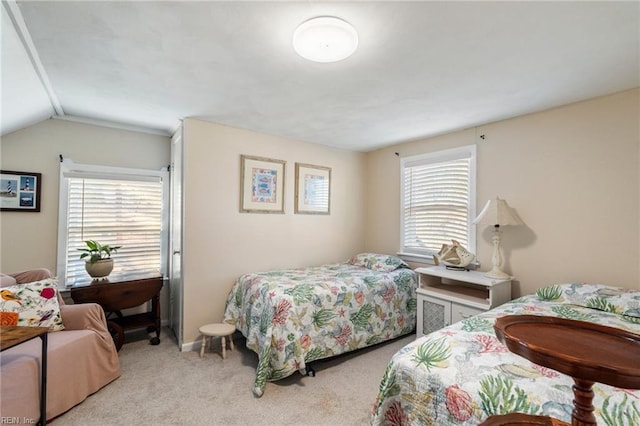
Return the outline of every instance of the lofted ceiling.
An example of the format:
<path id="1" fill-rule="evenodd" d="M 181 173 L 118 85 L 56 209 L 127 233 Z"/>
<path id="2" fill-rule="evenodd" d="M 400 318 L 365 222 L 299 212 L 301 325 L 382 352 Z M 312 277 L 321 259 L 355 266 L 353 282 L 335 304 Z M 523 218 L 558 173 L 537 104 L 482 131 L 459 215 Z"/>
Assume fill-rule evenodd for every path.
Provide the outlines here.
<path id="1" fill-rule="evenodd" d="M 2 0 L 2 91 L 1 130 L 3 135 L 55 115 L 75 119 L 103 120 L 172 134 L 182 118 L 191 117 L 279 136 L 351 150 L 368 151 L 399 142 L 441 134 L 640 86 L 640 1 L 611 2 L 496 2 L 302 1 L 298 2 L 196 1 L 30 1 Z M 359 31 L 359 47 L 353 56 L 337 63 L 314 63 L 295 55 L 291 41 L 294 29 L 302 22 L 314 16 L 337 16 L 351 23 Z"/>

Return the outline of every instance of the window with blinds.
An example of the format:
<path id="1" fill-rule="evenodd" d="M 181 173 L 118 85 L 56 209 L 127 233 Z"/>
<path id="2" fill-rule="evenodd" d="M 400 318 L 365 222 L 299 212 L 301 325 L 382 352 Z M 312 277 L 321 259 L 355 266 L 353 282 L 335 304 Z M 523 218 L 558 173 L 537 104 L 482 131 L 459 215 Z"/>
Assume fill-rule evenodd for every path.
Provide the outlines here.
<path id="1" fill-rule="evenodd" d="M 80 258 L 79 248 L 85 247 L 84 240 L 93 240 L 113 246 L 122 246 L 113 257 L 115 261 L 113 273 L 140 274 L 163 271 L 164 243 L 166 239 L 164 229 L 165 183 L 164 172 L 146 171 L 74 165 L 72 169 L 63 166 L 61 170 L 61 202 L 60 228 L 59 257 L 58 274 L 68 286 L 80 279 L 86 279 L 85 260 Z"/>
<path id="2" fill-rule="evenodd" d="M 471 229 L 475 211 L 475 145 L 428 154 L 404 158 L 401 163 L 402 204 L 401 225 L 401 253 L 420 256 L 430 256 L 438 252 L 443 244 L 450 244 L 452 239 L 457 241 L 471 251 L 475 251 L 475 236 Z"/>

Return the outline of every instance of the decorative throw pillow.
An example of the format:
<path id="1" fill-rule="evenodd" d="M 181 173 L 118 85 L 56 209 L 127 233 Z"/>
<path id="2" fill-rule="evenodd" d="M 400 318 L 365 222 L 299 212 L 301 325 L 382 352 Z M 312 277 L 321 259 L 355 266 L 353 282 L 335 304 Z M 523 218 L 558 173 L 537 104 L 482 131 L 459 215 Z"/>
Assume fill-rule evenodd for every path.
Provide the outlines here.
<path id="1" fill-rule="evenodd" d="M 57 296 L 57 280 L 53 278 L 43 280 L 24 284 L 18 284 L 0 289 L 0 310 L 4 313 L 18 313 L 17 326 L 30 326 L 49 327 L 50 331 L 58 331 L 64 329 Z M 11 314 L 3 314 L 3 323 L 4 321 L 4 316 L 11 317 Z"/>
<path id="2" fill-rule="evenodd" d="M 364 267 L 372 270 L 384 272 L 390 272 L 399 268 L 409 268 L 408 264 L 398 257 L 389 255 L 370 253 L 360 253 L 347 262 L 352 265 Z"/>
<path id="3" fill-rule="evenodd" d="M 538 289 L 536 293 L 539 299 L 544 300 L 553 300 L 564 303 L 571 304 L 604 311 L 638 319 L 640 319 L 640 293 L 636 290 L 615 287 L 598 284 L 570 283 L 558 284 Z"/>

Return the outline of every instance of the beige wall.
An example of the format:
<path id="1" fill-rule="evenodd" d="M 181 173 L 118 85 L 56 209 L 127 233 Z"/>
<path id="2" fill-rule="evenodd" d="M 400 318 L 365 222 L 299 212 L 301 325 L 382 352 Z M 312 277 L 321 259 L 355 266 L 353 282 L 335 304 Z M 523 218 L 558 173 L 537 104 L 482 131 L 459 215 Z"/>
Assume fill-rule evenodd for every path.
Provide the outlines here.
<path id="1" fill-rule="evenodd" d="M 640 288 L 640 129 L 640 90 L 636 89 L 563 107 L 428 139 L 398 145 L 368 153 L 366 176 L 368 187 L 366 226 L 366 249 L 372 251 L 393 252 L 399 249 L 400 198 L 399 163 L 396 151 L 401 157 L 477 143 L 477 212 L 489 198 L 499 196 L 506 199 L 526 223 L 526 227 L 504 229 L 502 244 L 506 260 L 504 269 L 516 277 L 515 295 L 529 293 L 539 287 L 558 282 L 596 282 L 636 289 Z M 490 229 L 478 228 L 477 256 L 484 270 L 490 269 L 492 248 Z M 484 133 L 485 140 L 478 139 Z"/>
<path id="2" fill-rule="evenodd" d="M 402 157 L 474 143 L 478 144 L 478 210 L 489 197 L 503 196 L 518 212 L 528 226 L 504 230 L 503 239 L 507 271 L 516 276 L 516 296 L 554 282 L 573 281 L 599 282 L 640 289 L 640 90 L 634 90 L 428 139 L 402 144 L 365 154 L 344 151 L 190 119 L 184 122 L 184 161 L 185 239 L 183 247 L 184 271 L 184 342 L 194 341 L 199 325 L 222 319 L 226 296 L 235 279 L 242 273 L 341 261 L 362 250 L 395 253 L 399 246 L 399 159 L 394 152 Z M 62 154 L 75 162 L 156 169 L 169 164 L 170 138 L 55 120 L 49 120 L 3 137 L 0 146 L 1 169 L 43 173 L 42 213 L 0 212 L 0 271 L 12 271 L 42 266 L 55 271 L 58 203 L 58 154 Z M 240 154 L 286 159 L 285 214 L 239 214 Z M 293 214 L 294 166 L 295 161 L 332 167 L 331 216 Z M 477 255 L 485 270 L 491 263 L 490 231 L 479 229 Z M 475 138 L 484 133 L 484 141 Z"/>
<path id="3" fill-rule="evenodd" d="M 3 170 L 35 172 L 42 173 L 42 201 L 40 213 L 0 212 L 0 271 L 13 272 L 36 267 L 46 267 L 56 274 L 59 182 L 59 154 L 78 163 L 150 169 L 159 169 L 168 165 L 170 161 L 170 138 L 142 133 L 50 119 L 16 132 L 3 136 L 0 145 L 0 163 Z"/>
<path id="4" fill-rule="evenodd" d="M 183 258 L 184 266 L 184 339 L 186 343 L 196 339 L 201 325 L 222 320 L 226 297 L 236 278 L 244 273 L 274 269 L 316 265 L 346 260 L 364 247 L 364 154 L 334 149 L 191 119 L 184 121 L 184 202 L 185 206 Z M 240 154 L 285 160 L 285 214 L 256 214 L 239 212 L 240 175 Z M 294 214 L 293 194 L 294 188 L 295 162 L 332 167 L 331 215 L 308 215 Z"/>

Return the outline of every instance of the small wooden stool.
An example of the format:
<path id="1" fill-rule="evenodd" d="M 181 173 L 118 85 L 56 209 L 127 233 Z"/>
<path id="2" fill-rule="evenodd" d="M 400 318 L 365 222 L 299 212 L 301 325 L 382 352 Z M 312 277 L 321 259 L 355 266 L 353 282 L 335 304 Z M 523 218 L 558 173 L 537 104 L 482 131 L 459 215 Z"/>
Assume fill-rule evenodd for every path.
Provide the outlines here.
<path id="1" fill-rule="evenodd" d="M 231 351 L 234 350 L 233 341 L 231 336 L 236 330 L 233 325 L 222 323 L 214 323 L 212 324 L 208 324 L 200 327 L 199 330 L 202 336 L 202 343 L 200 353 L 200 357 L 203 357 L 207 341 L 207 339 L 211 339 L 215 337 L 221 337 L 222 358 L 226 360 L 226 345 L 225 338 L 228 336 Z"/>

